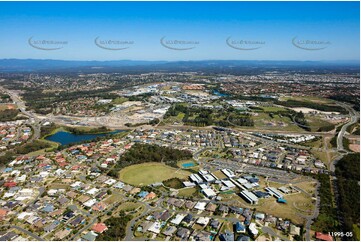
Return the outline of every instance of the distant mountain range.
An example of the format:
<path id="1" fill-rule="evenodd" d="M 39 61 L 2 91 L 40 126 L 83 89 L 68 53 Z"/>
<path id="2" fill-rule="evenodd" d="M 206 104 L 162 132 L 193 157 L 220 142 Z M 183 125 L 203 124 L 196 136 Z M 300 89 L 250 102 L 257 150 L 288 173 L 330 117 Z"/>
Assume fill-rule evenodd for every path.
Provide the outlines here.
<path id="1" fill-rule="evenodd" d="M 187 71 L 195 71 L 209 73 L 250 74 L 254 74 L 254 72 L 280 71 L 303 72 L 359 72 L 359 61 L 267 61 L 245 60 L 215 60 L 193 61 L 148 61 L 126 60 L 104 61 L 72 61 L 62 60 L 40 59 L 0 59 L 0 72 L 80 72 L 84 73 L 109 72 L 117 72 L 132 73 L 156 71 L 172 72 Z"/>

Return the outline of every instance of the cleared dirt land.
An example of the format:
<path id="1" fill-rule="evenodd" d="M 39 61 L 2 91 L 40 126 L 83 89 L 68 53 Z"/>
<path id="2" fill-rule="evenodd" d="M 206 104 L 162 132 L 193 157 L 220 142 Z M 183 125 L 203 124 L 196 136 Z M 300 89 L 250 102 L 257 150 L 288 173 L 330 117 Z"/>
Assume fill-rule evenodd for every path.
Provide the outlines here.
<path id="1" fill-rule="evenodd" d="M 141 185 L 147 185 L 158 182 L 161 182 L 168 179 L 177 177 L 181 179 L 187 178 L 191 173 L 187 171 L 180 169 L 173 168 L 169 166 L 163 164 L 157 163 L 146 163 L 142 164 L 134 165 L 122 169 L 119 173 L 119 179 L 129 184 L 138 186 Z"/>

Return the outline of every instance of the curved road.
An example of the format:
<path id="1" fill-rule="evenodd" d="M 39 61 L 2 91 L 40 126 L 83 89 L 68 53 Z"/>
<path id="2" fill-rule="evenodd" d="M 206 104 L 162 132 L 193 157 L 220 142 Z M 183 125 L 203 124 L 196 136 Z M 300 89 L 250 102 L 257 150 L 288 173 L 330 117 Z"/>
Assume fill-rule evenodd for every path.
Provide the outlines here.
<path id="1" fill-rule="evenodd" d="M 1 225 L 0 227 L 7 227 L 15 229 L 21 231 L 21 232 L 26 234 L 31 237 L 37 241 L 43 241 L 45 240 L 35 234 L 33 234 L 33 233 L 18 226 L 7 224 L 9 225 Z"/>
<path id="2" fill-rule="evenodd" d="M 349 113 L 351 119 L 347 124 L 343 125 L 337 137 L 337 149 L 340 151 L 345 151 L 343 145 L 343 138 L 348 127 L 352 125 L 357 122 L 359 115 L 353 108 L 346 104 L 342 103 L 338 103 L 341 107 L 345 108 Z"/>

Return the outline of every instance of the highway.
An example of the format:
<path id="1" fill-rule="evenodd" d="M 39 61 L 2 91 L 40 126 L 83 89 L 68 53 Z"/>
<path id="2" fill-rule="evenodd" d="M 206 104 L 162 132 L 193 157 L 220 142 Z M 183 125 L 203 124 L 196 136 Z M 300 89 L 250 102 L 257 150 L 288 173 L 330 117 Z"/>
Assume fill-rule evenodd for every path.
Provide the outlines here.
<path id="1" fill-rule="evenodd" d="M 16 104 L 21 113 L 28 117 L 30 119 L 27 123 L 31 126 L 33 130 L 33 134 L 30 140 L 28 141 L 32 141 L 37 139 L 40 138 L 40 120 L 37 115 L 31 112 L 26 110 L 26 105 L 25 103 L 16 92 L 2 88 L 0 89 L 5 92 L 10 96 L 14 103 L 15 104 Z"/>
<path id="2" fill-rule="evenodd" d="M 349 105 L 342 103 L 340 103 L 338 102 L 339 105 L 344 108 L 348 111 L 351 119 L 347 124 L 343 125 L 337 137 L 337 149 L 340 151 L 345 151 L 343 145 L 343 139 L 345 135 L 345 133 L 348 127 L 352 125 L 358 121 L 359 114 L 351 107 Z"/>

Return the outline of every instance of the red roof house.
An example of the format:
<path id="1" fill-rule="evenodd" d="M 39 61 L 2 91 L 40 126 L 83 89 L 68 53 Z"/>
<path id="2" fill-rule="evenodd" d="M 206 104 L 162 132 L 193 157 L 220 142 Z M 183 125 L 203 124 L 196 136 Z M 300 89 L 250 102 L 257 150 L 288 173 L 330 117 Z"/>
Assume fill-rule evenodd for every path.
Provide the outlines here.
<path id="1" fill-rule="evenodd" d="M 324 234 L 320 232 L 316 232 L 315 235 L 316 239 L 324 241 L 333 241 L 333 239 L 331 235 L 329 234 Z"/>
<path id="2" fill-rule="evenodd" d="M 98 224 L 94 224 L 92 228 L 93 231 L 97 233 L 102 233 L 108 229 L 106 225 L 103 223 L 96 223 Z"/>

